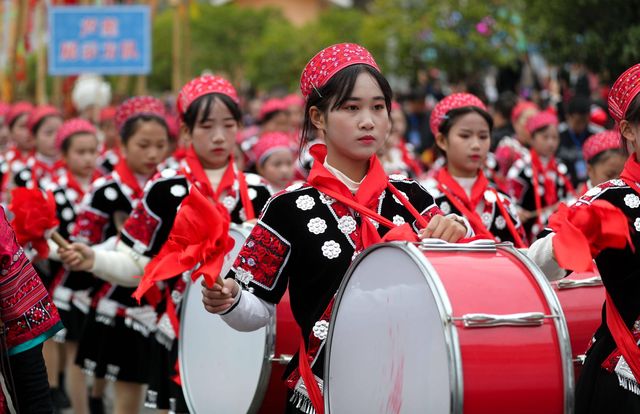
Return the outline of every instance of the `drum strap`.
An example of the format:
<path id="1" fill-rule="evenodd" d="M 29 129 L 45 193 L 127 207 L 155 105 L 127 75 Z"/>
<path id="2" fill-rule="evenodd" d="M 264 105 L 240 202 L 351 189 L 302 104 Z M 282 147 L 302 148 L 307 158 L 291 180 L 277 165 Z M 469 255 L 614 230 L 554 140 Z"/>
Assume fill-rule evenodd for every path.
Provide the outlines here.
<path id="1" fill-rule="evenodd" d="M 620 352 L 629 366 L 637 382 L 640 382 L 640 350 L 632 334 L 619 313 L 607 290 L 605 304 L 606 308 L 607 322 L 607 326 L 611 333 L 617 347 Z"/>
<path id="2" fill-rule="evenodd" d="M 517 248 L 523 248 L 527 247 L 526 245 L 520 236 L 511 217 L 507 211 L 503 203 L 500 199 L 499 195 L 495 189 L 491 189 L 496 197 L 496 203 L 505 221 L 510 232 L 514 238 L 514 243 Z"/>
<path id="3" fill-rule="evenodd" d="M 323 397 L 314 375 L 310 367 L 307 353 L 306 352 L 304 340 L 302 336 L 300 337 L 299 356 L 299 368 L 300 374 L 308 393 L 310 399 L 315 410 L 316 414 L 324 414 L 324 404 Z"/>

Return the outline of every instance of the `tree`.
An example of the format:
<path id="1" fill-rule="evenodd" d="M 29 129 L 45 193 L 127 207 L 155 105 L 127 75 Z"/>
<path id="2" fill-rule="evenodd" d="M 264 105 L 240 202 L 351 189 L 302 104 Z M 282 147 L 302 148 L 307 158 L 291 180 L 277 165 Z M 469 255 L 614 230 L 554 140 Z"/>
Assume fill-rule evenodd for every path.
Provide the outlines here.
<path id="1" fill-rule="evenodd" d="M 590 69 L 598 71 L 609 69 L 613 78 L 633 64 L 640 61 L 640 3 L 634 0 L 558 0 L 554 1 L 530 0 L 527 4 L 525 16 L 528 37 L 540 45 L 542 53 L 554 63 L 576 62 L 586 64 Z"/>
<path id="2" fill-rule="evenodd" d="M 519 54 L 520 23 L 519 10 L 521 1 L 492 0 L 481 2 L 462 0 L 431 0 L 427 2 L 419 0 L 374 0 L 371 6 L 371 15 L 365 24 L 364 37 L 370 40 L 375 56 L 382 56 L 386 72 L 410 78 L 414 77 L 419 70 L 428 67 L 434 67 L 444 70 L 454 82 L 475 74 L 488 65 L 505 65 L 514 62 Z"/>

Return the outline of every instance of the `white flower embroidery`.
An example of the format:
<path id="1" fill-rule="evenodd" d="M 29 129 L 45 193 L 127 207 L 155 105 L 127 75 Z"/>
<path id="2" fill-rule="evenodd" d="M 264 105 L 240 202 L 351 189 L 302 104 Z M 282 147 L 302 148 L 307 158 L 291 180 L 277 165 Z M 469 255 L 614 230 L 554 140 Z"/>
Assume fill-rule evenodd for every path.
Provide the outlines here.
<path id="1" fill-rule="evenodd" d="M 22 170 L 24 171 L 20 172 L 19 176 L 23 181 L 27 181 L 31 178 L 31 174 L 30 171 L 26 170 Z"/>
<path id="2" fill-rule="evenodd" d="M 616 186 L 625 186 L 626 184 L 623 180 L 619 179 L 613 179 L 615 180 L 611 180 L 611 184 L 615 185 Z"/>
<path id="3" fill-rule="evenodd" d="M 231 212 L 234 208 L 236 204 L 235 198 L 231 196 L 227 196 L 225 197 L 224 197 L 222 202 L 226 209 Z"/>
<path id="4" fill-rule="evenodd" d="M 406 180 L 407 178 L 407 176 L 402 174 L 391 174 L 389 177 L 389 179 L 396 180 Z"/>
<path id="5" fill-rule="evenodd" d="M 557 169 L 559 173 L 564 175 L 567 174 L 568 170 L 566 166 L 563 164 L 559 164 Z"/>
<path id="6" fill-rule="evenodd" d="M 640 199 L 637 195 L 633 194 L 628 194 L 624 196 L 624 201 L 627 206 L 631 208 L 638 208 L 640 205 Z"/>
<path id="7" fill-rule="evenodd" d="M 235 272 L 236 274 L 235 279 L 239 282 L 245 285 L 245 286 L 249 284 L 254 278 L 254 277 L 251 272 L 241 268 L 237 268 Z"/>
<path id="8" fill-rule="evenodd" d="M 246 174 L 245 177 L 246 183 L 249 185 L 256 186 L 261 184 L 261 181 L 260 176 L 259 176 L 255 174 Z"/>
<path id="9" fill-rule="evenodd" d="M 450 214 L 451 212 L 451 207 L 449 203 L 445 201 L 444 201 L 440 204 L 440 208 L 445 215 Z"/>
<path id="10" fill-rule="evenodd" d="M 524 173 L 526 177 L 532 177 L 533 173 L 532 169 L 528 167 L 526 169 L 525 167 Z"/>
<path id="11" fill-rule="evenodd" d="M 312 209 L 314 207 L 315 203 L 314 199 L 311 196 L 307 195 L 301 195 L 303 196 L 299 196 L 296 200 L 296 206 L 300 209 L 304 211 Z"/>
<path id="12" fill-rule="evenodd" d="M 241 208 L 239 212 L 239 217 L 243 222 L 247 220 L 246 213 L 244 208 Z"/>
<path id="13" fill-rule="evenodd" d="M 495 193 L 492 191 L 488 190 L 484 192 L 484 197 L 487 202 L 492 204 L 496 202 L 496 198 L 497 200 Z"/>
<path id="14" fill-rule="evenodd" d="M 73 219 L 74 215 L 73 211 L 71 208 L 67 207 L 68 208 L 64 208 L 61 213 L 62 218 L 66 221 L 69 221 Z"/>
<path id="15" fill-rule="evenodd" d="M 76 201 L 78 197 L 78 193 L 74 190 L 72 189 L 68 189 L 67 192 L 67 198 L 72 202 Z"/>
<path id="16" fill-rule="evenodd" d="M 116 190 L 113 188 L 109 187 L 105 189 L 104 194 L 105 198 L 110 201 L 114 201 L 118 198 L 118 194 Z"/>
<path id="17" fill-rule="evenodd" d="M 597 186 L 592 188 L 585 193 L 586 196 L 592 197 L 600 193 L 601 191 L 600 187 Z"/>
<path id="18" fill-rule="evenodd" d="M 486 212 L 481 215 L 481 217 L 482 221 L 485 226 L 485 227 L 489 227 L 490 223 L 491 225 L 491 220 L 492 218 L 490 213 L 486 213 Z"/>
<path id="19" fill-rule="evenodd" d="M 325 340 L 327 336 L 328 331 L 329 323 L 328 321 L 320 320 L 315 323 L 313 329 L 314 336 L 321 340 Z"/>
<path id="20" fill-rule="evenodd" d="M 495 224 L 497 229 L 502 230 L 506 227 L 506 220 L 503 218 L 505 217 L 500 216 L 495 220 Z"/>
<path id="21" fill-rule="evenodd" d="M 356 230 L 356 222 L 354 218 L 350 215 L 346 215 L 341 217 L 338 221 L 338 227 L 341 232 L 346 235 L 348 235 L 352 233 L 352 232 Z"/>
<path id="22" fill-rule="evenodd" d="M 176 170 L 175 170 L 171 168 L 166 168 L 168 169 L 164 169 L 161 173 L 161 176 L 164 178 L 169 178 L 173 177 L 177 174 Z"/>
<path id="23" fill-rule="evenodd" d="M 323 204 L 331 206 L 335 201 L 333 198 L 324 194 L 320 194 L 320 199 Z"/>
<path id="24" fill-rule="evenodd" d="M 640 218 L 636 218 L 634 222 L 634 226 L 636 230 L 636 231 L 640 232 Z"/>
<path id="25" fill-rule="evenodd" d="M 324 233 L 327 228 L 327 225 L 325 220 L 321 218 L 315 217 L 317 218 L 312 218 L 308 223 L 307 225 L 308 229 L 311 233 L 316 234 L 316 235 Z"/>
<path id="26" fill-rule="evenodd" d="M 394 195 L 393 194 L 393 198 L 395 202 L 402 205 L 402 201 L 399 199 Z M 408 198 L 405 192 L 399 191 L 400 194 L 407 200 L 408 200 Z"/>
<path id="27" fill-rule="evenodd" d="M 56 203 L 59 205 L 63 205 L 66 203 L 66 199 L 62 193 L 56 193 L 55 198 Z"/>
<path id="28" fill-rule="evenodd" d="M 324 256 L 330 259 L 332 259 L 336 258 L 340 255 L 341 251 L 340 245 L 331 239 L 330 241 L 325 241 L 322 247 L 322 252 Z"/>
<path id="29" fill-rule="evenodd" d="M 289 192 L 294 191 L 301 188 L 303 185 L 302 181 L 301 182 L 295 183 L 287 187 L 285 190 Z"/>
<path id="30" fill-rule="evenodd" d="M 538 192 L 540 196 L 543 196 L 545 193 L 545 188 L 542 186 L 538 186 Z M 540 182 L 544 182 L 544 178 L 542 178 L 538 181 Z"/>
<path id="31" fill-rule="evenodd" d="M 395 215 L 393 218 L 393 224 L 397 226 L 401 226 L 401 225 L 405 224 L 405 220 L 402 216 L 398 215 Z"/>
<path id="32" fill-rule="evenodd" d="M 248 195 L 250 199 L 250 200 L 254 200 L 257 196 L 257 191 L 255 189 L 251 188 L 249 188 L 248 191 Z"/>
<path id="33" fill-rule="evenodd" d="M 187 191 L 186 187 L 182 185 L 176 184 L 177 185 L 173 185 L 170 189 L 171 194 L 175 197 L 183 197 L 187 192 Z"/>

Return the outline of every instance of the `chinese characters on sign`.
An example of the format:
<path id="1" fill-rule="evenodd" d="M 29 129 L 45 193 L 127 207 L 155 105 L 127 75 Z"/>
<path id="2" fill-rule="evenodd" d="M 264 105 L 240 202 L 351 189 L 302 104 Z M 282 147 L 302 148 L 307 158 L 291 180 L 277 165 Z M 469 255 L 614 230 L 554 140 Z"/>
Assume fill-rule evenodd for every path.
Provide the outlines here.
<path id="1" fill-rule="evenodd" d="M 149 72 L 151 51 L 149 9 L 145 6 L 116 6 L 100 7 L 69 6 L 50 8 L 50 26 L 49 73 L 53 75 L 74 74 L 88 72 L 107 74 L 145 74 Z"/>

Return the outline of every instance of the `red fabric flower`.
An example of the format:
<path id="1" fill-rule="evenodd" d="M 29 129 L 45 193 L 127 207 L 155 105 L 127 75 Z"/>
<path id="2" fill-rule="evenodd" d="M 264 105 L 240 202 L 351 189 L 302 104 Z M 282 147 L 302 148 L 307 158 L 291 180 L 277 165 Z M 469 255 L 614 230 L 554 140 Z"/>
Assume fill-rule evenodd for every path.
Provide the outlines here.
<path id="1" fill-rule="evenodd" d="M 154 286 L 155 282 L 168 279 L 192 269 L 197 265 L 202 264 L 192 275 L 194 282 L 200 275 L 204 275 L 207 286 L 213 286 L 221 270 L 225 254 L 233 248 L 234 240 L 228 236 L 230 222 L 230 218 L 225 208 L 220 203 L 213 204 L 200 193 L 194 185 L 190 193 L 181 204 L 172 228 L 167 240 L 158 254 L 146 267 L 141 281 L 133 296 L 139 301 L 148 289 Z"/>
<path id="2" fill-rule="evenodd" d="M 623 212 L 605 200 L 596 200 L 590 206 L 568 207 L 562 203 L 555 214 L 549 220 L 549 226 L 556 233 L 553 239 L 554 254 L 559 265 L 563 268 L 581 272 L 594 270 L 592 258 L 607 248 L 623 249 L 628 243 L 632 245 L 629 231 L 629 227 L 627 219 Z"/>
<path id="3" fill-rule="evenodd" d="M 59 222 L 56 216 L 56 210 L 54 198 L 51 192 L 45 193 L 38 189 L 30 189 L 19 187 L 12 190 L 11 195 L 11 202 L 8 209 L 15 215 L 12 221 L 12 226 L 15 231 L 18 243 L 23 246 L 30 243 L 37 252 L 39 258 L 46 258 L 49 251 L 45 236 L 45 233 L 57 227 Z"/>

